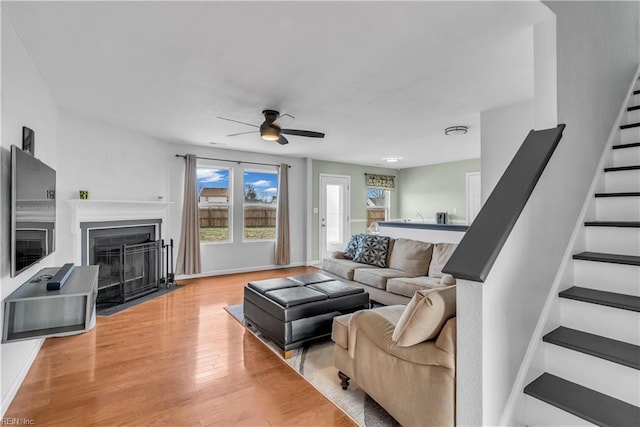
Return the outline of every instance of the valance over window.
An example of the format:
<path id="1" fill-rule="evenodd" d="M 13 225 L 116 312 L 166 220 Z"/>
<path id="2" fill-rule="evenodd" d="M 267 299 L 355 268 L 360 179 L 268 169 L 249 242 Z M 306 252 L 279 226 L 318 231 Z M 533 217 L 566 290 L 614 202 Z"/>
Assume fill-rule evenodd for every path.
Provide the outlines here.
<path id="1" fill-rule="evenodd" d="M 389 190 L 395 189 L 395 176 L 388 175 L 370 174 L 365 174 L 366 186 L 370 188 Z"/>

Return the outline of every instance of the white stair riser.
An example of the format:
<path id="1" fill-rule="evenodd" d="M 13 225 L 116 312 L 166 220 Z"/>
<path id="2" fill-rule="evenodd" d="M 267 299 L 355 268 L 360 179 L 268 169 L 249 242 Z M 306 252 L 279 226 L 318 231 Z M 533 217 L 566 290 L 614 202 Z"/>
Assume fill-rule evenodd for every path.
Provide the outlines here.
<path id="1" fill-rule="evenodd" d="M 631 404 L 636 405 L 640 402 L 640 371 L 623 365 L 549 343 L 544 343 L 545 349 L 545 356 L 547 363 L 546 372 L 560 377 L 564 379 L 624 401 Z"/>
<path id="2" fill-rule="evenodd" d="M 572 300 L 561 298 L 561 324 L 568 328 L 575 329 L 613 339 L 627 342 L 636 345 L 640 345 L 640 313 L 636 312 Z"/>
<path id="3" fill-rule="evenodd" d="M 598 197 L 596 200 L 596 214 L 597 220 L 604 221 L 640 221 L 640 197 Z"/>
<path id="4" fill-rule="evenodd" d="M 631 147 L 629 148 L 617 149 L 613 150 L 613 162 L 612 166 L 627 166 L 636 165 L 640 164 L 640 147 Z M 640 142 L 640 141 L 631 141 L 634 142 Z"/>
<path id="5" fill-rule="evenodd" d="M 627 192 L 640 191 L 640 170 L 630 170 L 626 171 L 605 172 L 605 188 L 606 192 Z"/>
<path id="6" fill-rule="evenodd" d="M 585 234 L 586 250 L 593 252 L 599 252 L 632 255 L 640 255 L 640 228 L 612 227 L 585 227 Z"/>
<path id="7" fill-rule="evenodd" d="M 577 260 L 573 260 L 574 278 L 573 285 L 588 288 L 605 291 L 626 294 L 640 297 L 640 267 L 635 266 L 595 262 Z"/>
<path id="8" fill-rule="evenodd" d="M 526 395 L 526 411 L 527 427 L 544 426 L 595 426 L 585 420 L 556 407 L 546 403 L 536 398 Z"/>
<path id="9" fill-rule="evenodd" d="M 627 119 L 626 123 L 635 123 L 640 122 L 640 110 L 633 110 L 627 112 Z"/>
<path id="10" fill-rule="evenodd" d="M 640 127 L 632 127 L 634 128 L 621 129 L 621 142 L 624 143 L 630 143 L 639 142 L 640 140 Z"/>

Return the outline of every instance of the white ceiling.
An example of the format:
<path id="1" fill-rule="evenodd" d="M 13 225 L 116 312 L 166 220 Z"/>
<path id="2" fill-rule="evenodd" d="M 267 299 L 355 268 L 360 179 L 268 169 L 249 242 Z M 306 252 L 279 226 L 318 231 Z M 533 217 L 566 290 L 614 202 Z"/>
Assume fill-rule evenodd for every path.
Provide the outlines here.
<path id="1" fill-rule="evenodd" d="M 381 164 L 384 155 L 402 156 L 398 168 L 480 157 L 480 111 L 530 99 L 533 95 L 532 25 L 543 17 L 546 7 L 534 2 L 209 2 L 3 2 L 2 7 L 60 106 L 165 140 L 206 146 L 215 141 L 220 148 L 365 164 Z M 287 147 L 261 140 L 257 134 L 229 137 L 225 135 L 253 129 L 217 119 L 216 115 L 257 124 L 263 121 L 261 111 L 267 107 L 297 117 L 284 127 L 326 132 L 325 140 L 290 136 Z M 469 125 L 468 135 L 444 137 L 443 128 L 453 125 Z"/>

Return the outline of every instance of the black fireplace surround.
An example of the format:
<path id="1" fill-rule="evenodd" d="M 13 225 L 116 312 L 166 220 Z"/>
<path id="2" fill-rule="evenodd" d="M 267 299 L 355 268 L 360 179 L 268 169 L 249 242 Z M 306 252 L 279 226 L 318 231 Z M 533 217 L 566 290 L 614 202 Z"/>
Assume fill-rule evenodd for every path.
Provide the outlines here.
<path id="1" fill-rule="evenodd" d="M 99 265 L 99 270 L 97 303 L 123 303 L 158 290 L 160 281 L 161 267 L 161 253 L 160 232 L 161 220 L 149 220 L 117 221 L 86 223 L 81 223 L 82 243 L 82 265 Z"/>

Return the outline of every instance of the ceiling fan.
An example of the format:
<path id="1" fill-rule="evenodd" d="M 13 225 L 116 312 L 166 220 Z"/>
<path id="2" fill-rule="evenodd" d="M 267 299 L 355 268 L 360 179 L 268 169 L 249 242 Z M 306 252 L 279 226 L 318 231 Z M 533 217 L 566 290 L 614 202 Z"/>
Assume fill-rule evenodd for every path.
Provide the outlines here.
<path id="1" fill-rule="evenodd" d="M 250 133 L 259 132 L 262 139 L 273 141 L 275 141 L 282 145 L 288 144 L 289 141 L 285 138 L 283 134 L 316 138 L 324 138 L 325 134 L 320 132 L 292 129 L 282 129 L 277 122 L 279 118 L 286 116 L 293 117 L 292 115 L 286 114 L 281 115 L 278 111 L 266 109 L 262 113 L 266 119 L 261 125 L 257 125 L 218 116 L 219 119 L 225 120 L 259 128 L 259 130 L 232 134 L 226 136 L 233 136 Z"/>

